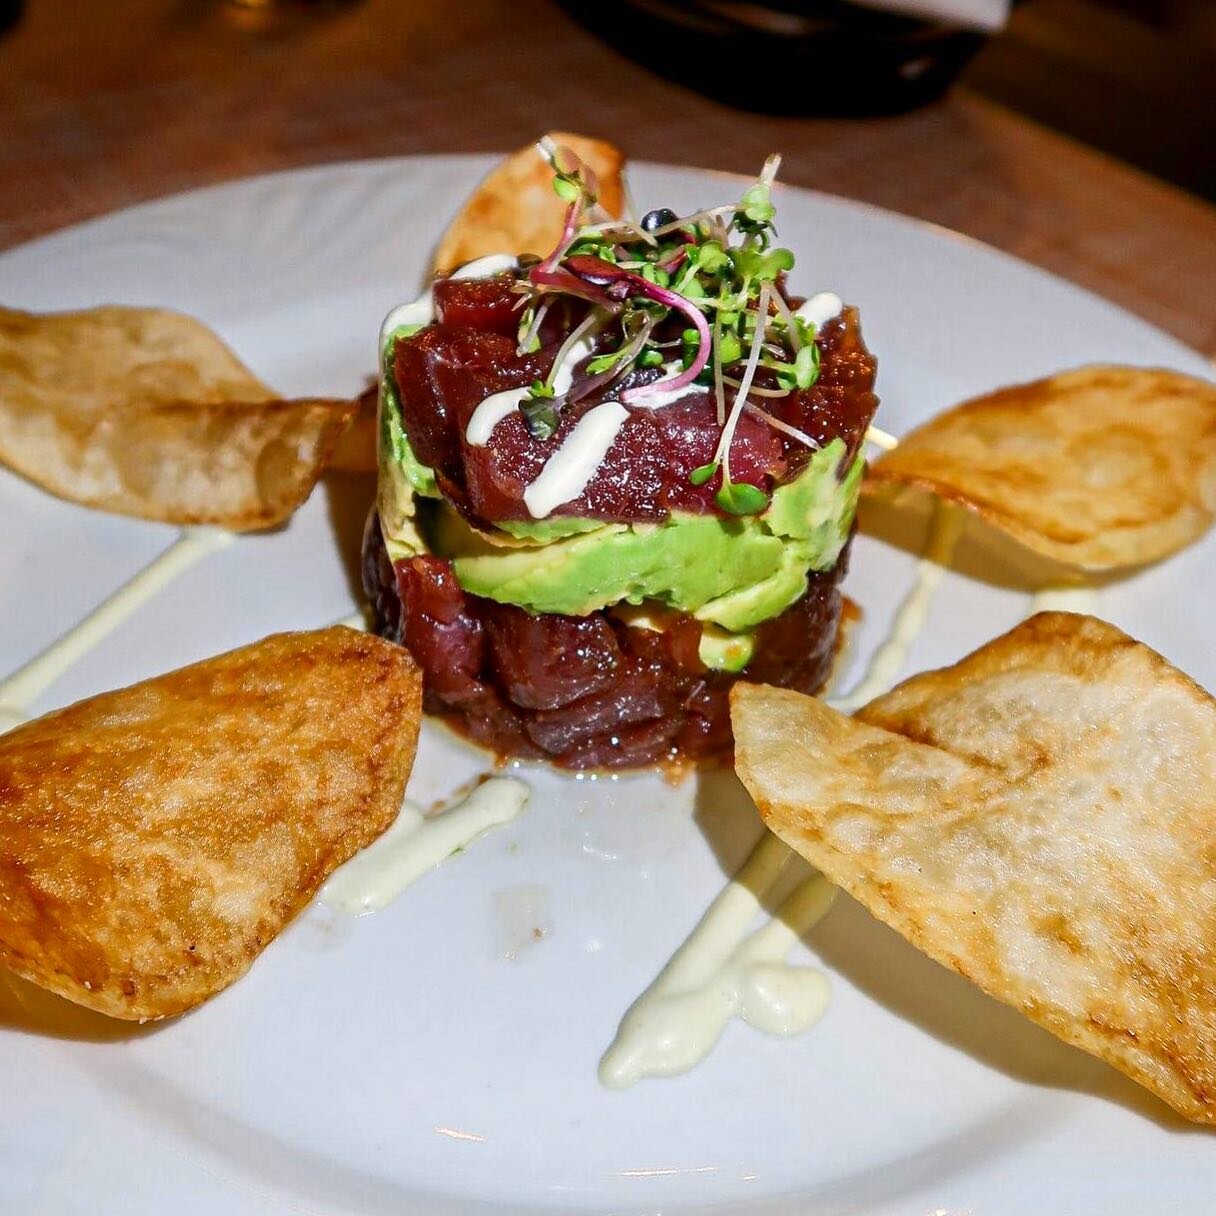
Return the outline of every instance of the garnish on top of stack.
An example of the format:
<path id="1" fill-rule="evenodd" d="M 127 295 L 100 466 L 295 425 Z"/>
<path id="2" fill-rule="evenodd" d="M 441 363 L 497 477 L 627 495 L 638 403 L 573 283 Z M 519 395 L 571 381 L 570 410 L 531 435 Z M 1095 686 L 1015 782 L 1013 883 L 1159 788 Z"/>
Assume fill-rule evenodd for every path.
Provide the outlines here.
<path id="1" fill-rule="evenodd" d="M 710 209 L 682 219 L 666 208 L 649 211 L 639 224 L 611 220 L 578 228 L 582 211 L 595 205 L 596 184 L 554 148 L 555 191 L 570 202 L 563 239 L 549 257 L 529 269 L 520 289 L 527 302 L 519 328 L 519 352 L 540 349 L 539 328 L 555 294 L 584 298 L 594 307 L 568 337 L 547 379 L 534 381 L 520 408 L 531 436 L 545 440 L 557 432 L 561 408 L 573 399 L 569 389 L 559 400 L 554 383 L 566 354 L 609 315 L 617 342 L 587 364 L 580 395 L 649 369 L 655 374 L 621 389 L 620 403 L 655 409 L 660 398 L 699 385 L 712 388 L 721 434 L 712 459 L 689 473 L 690 485 L 717 484 L 714 502 L 723 511 L 740 515 L 761 512 L 770 500 L 763 487 L 731 478 L 731 443 L 744 409 L 812 451 L 822 446 L 818 440 L 761 408 L 750 396 L 779 399 L 816 384 L 821 367 L 815 319 L 794 312 L 784 298 L 781 281 L 794 264 L 792 251 L 772 245 L 774 209 L 769 190 L 780 160 L 774 156 L 739 203 Z M 688 325 L 677 336 L 655 333 L 680 318 Z M 829 316 L 841 311 L 834 297 Z"/>
<path id="2" fill-rule="evenodd" d="M 428 704 L 501 753 L 548 758 L 567 767 L 633 767 L 726 752 L 730 742 L 725 692 L 736 674 L 811 691 L 823 684 L 835 649 L 843 568 L 862 469 L 859 447 L 875 408 L 873 360 L 861 340 L 856 313 L 829 292 L 801 301 L 786 290 L 795 255 L 775 242 L 774 156 L 739 201 L 683 216 L 657 208 L 635 223 L 605 213 L 595 175 L 564 146 L 542 140 L 535 162 L 566 206 L 560 239 L 547 255 L 483 257 L 436 281 L 422 299 L 390 313 L 382 335 L 381 460 L 378 527 L 368 530 L 367 583 L 383 631 L 411 645 L 427 673 Z"/>

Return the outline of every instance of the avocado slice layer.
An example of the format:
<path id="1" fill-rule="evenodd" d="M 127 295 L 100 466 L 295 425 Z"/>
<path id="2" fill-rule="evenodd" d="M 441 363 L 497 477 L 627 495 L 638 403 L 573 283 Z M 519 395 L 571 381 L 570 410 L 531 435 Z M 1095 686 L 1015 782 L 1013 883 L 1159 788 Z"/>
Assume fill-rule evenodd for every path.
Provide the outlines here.
<path id="1" fill-rule="evenodd" d="M 474 530 L 439 499 L 433 474 L 416 459 L 405 436 L 390 378 L 386 377 L 381 407 L 379 511 L 392 560 L 427 551 L 450 558 L 459 583 L 469 593 L 543 613 L 582 616 L 614 604 L 650 602 L 687 613 L 733 634 L 744 633 L 783 611 L 804 594 L 809 571 L 831 568 L 847 540 L 856 508 L 864 462 L 860 454 L 840 477 L 846 445 L 838 439 L 816 453 L 798 477 L 774 491 L 769 507 L 760 515 L 741 517 L 676 513 L 662 524 L 619 524 L 569 517 L 511 523 L 489 537 Z"/>

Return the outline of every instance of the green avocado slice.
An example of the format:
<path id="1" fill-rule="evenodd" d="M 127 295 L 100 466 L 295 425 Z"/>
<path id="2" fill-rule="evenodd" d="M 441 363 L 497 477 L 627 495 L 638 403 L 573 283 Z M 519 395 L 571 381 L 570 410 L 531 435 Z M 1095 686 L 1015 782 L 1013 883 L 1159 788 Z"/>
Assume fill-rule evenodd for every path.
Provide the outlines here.
<path id="1" fill-rule="evenodd" d="M 459 583 L 472 594 L 525 607 L 533 611 L 581 616 L 622 601 L 637 604 L 648 598 L 685 612 L 706 601 L 766 577 L 780 563 L 784 542 L 742 520 L 692 515 L 675 517 L 660 526 L 610 525 L 592 532 L 533 548 L 463 553 L 451 547 L 452 531 L 441 526 L 434 533 L 435 551 L 450 557 Z"/>
<path id="2" fill-rule="evenodd" d="M 552 518 L 530 521 L 513 520 L 500 522 L 497 527 L 511 537 L 540 544 L 544 544 L 573 535 L 597 531 L 606 526 L 603 520 L 574 517 L 554 517 Z"/>
<path id="3" fill-rule="evenodd" d="M 428 551 L 450 558 L 458 581 L 470 593 L 533 611 L 581 616 L 618 603 L 640 604 L 648 599 L 734 633 L 743 633 L 784 610 L 804 593 L 808 572 L 833 566 L 847 538 L 855 511 L 863 467 L 860 455 L 841 479 L 839 469 L 846 449 L 839 439 L 817 452 L 797 479 L 776 489 L 764 514 L 734 518 L 678 513 L 660 525 L 627 525 L 570 517 L 510 522 L 499 529 L 523 547 L 501 547 L 483 540 L 440 502 L 432 501 L 416 516 L 417 504 L 440 497 L 432 472 L 417 460 L 404 433 L 391 376 L 385 378 L 381 404 L 380 516 L 392 559 Z"/>
<path id="4" fill-rule="evenodd" d="M 416 523 L 416 499 L 421 498 L 438 499 L 440 495 L 433 471 L 418 460 L 405 434 L 395 385 L 391 376 L 386 373 L 381 378 L 378 408 L 378 465 L 377 510 L 386 547 L 391 560 L 396 561 L 427 550 Z"/>
<path id="5" fill-rule="evenodd" d="M 743 670 L 753 657 L 755 649 L 755 636 L 750 633 L 733 633 L 708 623 L 704 625 L 698 649 L 701 660 L 709 669 L 735 673 Z"/>
<path id="6" fill-rule="evenodd" d="M 472 594 L 522 606 L 532 611 L 582 615 L 616 603 L 652 600 L 738 632 L 779 613 L 804 592 L 808 570 L 829 568 L 835 562 L 847 536 L 855 509 L 861 469 L 858 461 L 841 482 L 837 473 L 845 447 L 839 440 L 816 454 L 799 478 L 775 491 L 770 509 L 758 516 L 741 517 L 677 514 L 661 525 L 607 525 L 536 547 L 505 550 L 481 543 L 471 550 L 456 529 L 440 525 L 433 534 L 434 551 L 450 557 L 459 583 Z"/>
<path id="7" fill-rule="evenodd" d="M 732 632 L 744 632 L 752 629 L 762 622 L 778 615 L 800 598 L 806 590 L 810 565 L 802 545 L 792 544 L 784 551 L 781 563 L 768 577 L 706 602 L 695 609 L 694 614 L 701 621 L 718 625 Z"/>

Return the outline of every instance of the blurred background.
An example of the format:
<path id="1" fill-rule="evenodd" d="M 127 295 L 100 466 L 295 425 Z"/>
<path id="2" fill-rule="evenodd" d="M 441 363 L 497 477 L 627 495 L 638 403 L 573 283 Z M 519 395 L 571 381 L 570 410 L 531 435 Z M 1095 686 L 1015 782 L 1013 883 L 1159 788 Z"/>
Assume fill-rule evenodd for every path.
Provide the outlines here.
<path id="1" fill-rule="evenodd" d="M 421 152 L 506 151 L 551 128 L 579 130 L 615 141 L 634 157 L 753 172 L 770 149 L 785 152 L 784 180 L 866 200 L 966 232 L 1111 296 L 1212 355 L 1216 343 L 1216 3 L 1207 0 L 604 0 L 0 0 L 0 247 L 148 197 L 239 176 L 322 161 Z"/>
<path id="2" fill-rule="evenodd" d="M 616 46 L 661 73 L 731 103 L 773 113 L 861 114 L 897 111 L 934 100 L 957 78 L 960 85 L 1212 199 L 1216 199 L 1216 4 L 1211 0 L 955 0 L 818 0 L 788 0 L 766 4 L 724 3 L 719 0 L 627 0 L 617 5 L 570 0 L 565 7 Z M 954 19 L 924 20 L 937 8 Z"/>

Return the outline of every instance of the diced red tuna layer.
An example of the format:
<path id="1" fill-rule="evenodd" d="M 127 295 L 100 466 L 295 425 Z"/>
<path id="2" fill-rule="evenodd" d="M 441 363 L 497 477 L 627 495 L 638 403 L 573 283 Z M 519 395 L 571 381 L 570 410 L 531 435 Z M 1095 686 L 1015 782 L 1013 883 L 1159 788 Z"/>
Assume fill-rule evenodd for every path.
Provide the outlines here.
<path id="1" fill-rule="evenodd" d="M 555 309 L 539 352 L 516 355 L 520 295 L 512 290 L 509 275 L 487 280 L 446 280 L 434 285 L 437 323 L 396 344 L 393 368 L 400 396 L 405 430 L 418 459 L 435 469 L 442 492 L 464 515 L 483 523 L 530 519 L 522 495 L 579 420 L 593 406 L 661 373 L 652 369 L 591 392 L 563 410 L 558 433 L 546 440 L 532 438 L 518 410 L 497 424 L 489 445 L 475 447 L 464 438 L 470 417 L 484 397 L 547 377 L 564 335 L 579 318 L 564 304 Z M 660 521 L 674 511 L 714 513 L 714 485 L 692 486 L 688 474 L 712 459 L 721 434 L 713 392 L 700 388 L 684 399 L 657 409 L 633 408 L 605 459 L 580 496 L 556 508 L 553 514 L 623 522 Z M 873 392 L 875 361 L 863 344 L 854 309 L 826 324 L 818 339 L 821 354 L 819 382 L 811 389 L 762 400 L 763 408 L 822 445 L 842 437 L 850 455 L 857 450 L 878 402 Z M 749 412 L 741 416 L 729 456 L 733 480 L 768 488 L 793 478 L 811 455 L 808 447 Z M 601 346 L 618 340 L 605 332 Z"/>
<path id="2" fill-rule="evenodd" d="M 847 549 L 833 570 L 811 576 L 806 594 L 786 611 L 758 628 L 754 657 L 739 675 L 708 671 L 697 654 L 702 627 L 692 616 L 682 616 L 664 633 L 630 627 L 603 610 L 584 617 L 532 613 L 463 592 L 445 559 L 427 555 L 390 563 L 374 512 L 365 543 L 364 581 L 380 633 L 407 646 L 424 670 L 425 708 L 501 757 L 541 759 L 570 770 L 614 770 L 728 758 L 732 746 L 727 693 L 738 678 L 814 693 L 829 675 L 835 651 L 842 605 L 839 586 L 847 564 Z"/>

